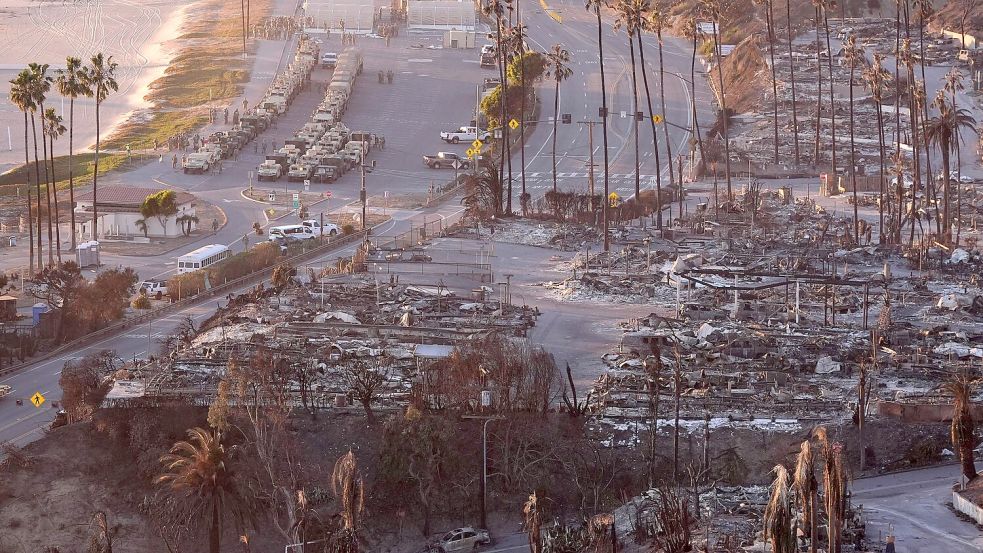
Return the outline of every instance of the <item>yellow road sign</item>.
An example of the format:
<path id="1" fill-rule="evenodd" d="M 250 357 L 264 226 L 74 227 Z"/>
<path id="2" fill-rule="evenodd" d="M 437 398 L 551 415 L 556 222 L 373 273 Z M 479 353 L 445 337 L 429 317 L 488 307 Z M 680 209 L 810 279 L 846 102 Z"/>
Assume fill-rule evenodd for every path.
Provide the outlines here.
<path id="1" fill-rule="evenodd" d="M 472 147 L 475 149 L 479 149 L 483 146 L 483 142 L 480 140 L 476 140 L 472 143 Z"/>
<path id="2" fill-rule="evenodd" d="M 476 154 L 477 152 L 473 149 L 468 149 L 466 152 L 466 154 L 469 159 L 473 158 Z"/>
<path id="3" fill-rule="evenodd" d="M 608 197 L 610 207 L 617 207 L 620 198 L 618 194 L 614 192 L 611 192 Z"/>
<path id="4" fill-rule="evenodd" d="M 40 392 L 36 392 L 30 399 L 32 403 L 37 407 L 39 407 L 45 402 L 45 398 Z"/>
<path id="5" fill-rule="evenodd" d="M 656 114 L 652 116 L 652 119 L 655 124 L 659 124 L 663 122 L 663 118 L 660 114 Z"/>
<path id="6" fill-rule="evenodd" d="M 516 119 L 512 119 L 511 121 L 510 119 L 509 125 L 510 129 L 514 130 L 518 128 L 519 124 L 519 123 Z"/>

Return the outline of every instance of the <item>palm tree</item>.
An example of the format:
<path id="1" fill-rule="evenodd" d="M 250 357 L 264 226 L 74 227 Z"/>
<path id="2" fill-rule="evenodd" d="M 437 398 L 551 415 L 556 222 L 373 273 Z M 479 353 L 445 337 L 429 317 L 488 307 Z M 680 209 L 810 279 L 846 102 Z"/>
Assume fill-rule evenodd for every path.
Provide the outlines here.
<path id="1" fill-rule="evenodd" d="M 657 38 L 659 57 L 659 70 L 660 104 L 664 120 L 667 115 L 664 90 L 665 90 L 665 76 L 663 55 L 664 43 L 662 33 L 666 23 L 666 13 L 660 9 L 653 10 L 644 6 L 637 11 L 644 19 L 643 23 L 645 29 L 655 33 Z M 667 124 L 663 124 L 663 133 L 666 146 L 666 154 L 669 167 L 670 185 L 675 184 L 675 178 L 672 170 L 672 147 Z M 657 162 L 657 174 L 662 173 Z M 680 193 L 682 190 L 682 183 L 680 183 Z M 648 13 L 648 17 L 644 17 L 644 13 Z M 661 207 L 661 200 L 659 206 Z"/>
<path id="2" fill-rule="evenodd" d="M 98 218 L 97 185 L 100 144 L 100 109 L 102 102 L 106 100 L 111 93 L 118 91 L 119 86 L 115 78 L 118 65 L 110 55 L 107 59 L 101 52 L 91 57 L 89 66 L 86 72 L 85 83 L 92 91 L 95 98 L 96 141 L 93 176 L 93 211 L 92 240 L 98 240 Z"/>
<path id="3" fill-rule="evenodd" d="M 820 17 L 822 8 L 824 5 L 824 0 L 811 0 L 814 10 L 815 37 L 816 51 L 817 77 L 816 124 L 816 131 L 814 145 L 814 165 L 818 167 L 820 159 L 820 147 L 822 123 L 822 68 L 821 55 L 822 49 L 820 37 Z M 835 174 L 828 177 L 835 180 Z"/>
<path id="4" fill-rule="evenodd" d="M 866 64 L 866 58 L 862 47 L 858 46 L 855 35 L 851 34 L 847 39 L 844 49 L 844 57 L 849 67 L 849 90 L 850 104 L 849 108 L 850 120 L 850 174 L 853 191 L 854 227 L 854 240 L 856 244 L 860 245 L 860 228 L 858 212 L 859 206 L 856 176 L 855 120 L 854 115 L 854 85 L 857 66 Z"/>
<path id="5" fill-rule="evenodd" d="M 792 56 L 792 47 L 793 35 L 791 13 L 791 0 L 786 0 L 787 32 L 787 41 L 790 63 L 790 75 L 792 108 L 792 120 L 794 139 L 794 144 L 795 160 L 797 167 L 800 162 L 799 139 L 798 131 L 795 77 L 795 61 Z"/>
<path id="6" fill-rule="evenodd" d="M 834 81 L 832 65 L 832 54 L 828 19 L 828 10 L 836 7 L 836 0 L 820 0 L 820 4 L 822 11 L 826 42 L 826 48 L 828 53 L 827 60 L 829 75 L 829 83 L 831 139 L 831 174 L 835 180 L 837 173 L 836 150 L 837 143 L 836 140 L 836 111 Z"/>
<path id="7" fill-rule="evenodd" d="M 522 509 L 524 525 L 527 533 L 529 546 L 531 553 L 541 553 L 543 550 L 543 541 L 541 535 L 541 530 L 543 523 L 543 514 L 538 502 L 538 493 L 534 491 L 528 498 L 524 504 Z"/>
<path id="8" fill-rule="evenodd" d="M 944 90 L 950 92 L 951 96 L 953 109 L 956 109 L 956 101 L 957 93 L 965 89 L 962 81 L 963 76 L 958 68 L 953 67 L 944 77 Z M 961 231 L 961 199 L 962 187 L 960 183 L 957 189 L 956 206 L 956 219 L 959 223 L 956 228 L 955 246 L 958 247 L 960 243 Z M 957 180 L 961 180 L 961 148 L 955 147 L 957 167 L 956 170 Z"/>
<path id="9" fill-rule="evenodd" d="M 339 511 L 343 535 L 341 537 L 348 545 L 347 551 L 354 551 L 357 546 L 357 533 L 361 525 L 361 518 L 364 512 L 364 487 L 363 480 L 359 473 L 356 458 L 351 450 L 346 454 L 341 456 L 335 463 L 331 477 L 331 485 L 332 491 L 339 500 Z"/>
<path id="10" fill-rule="evenodd" d="M 961 375 L 943 385 L 943 390 L 953 396 L 954 403 L 951 427 L 951 435 L 953 448 L 959 456 L 962 472 L 967 481 L 971 481 L 976 478 L 977 472 L 975 468 L 974 455 L 975 438 L 974 431 L 974 422 L 971 409 L 972 405 L 971 399 L 973 383 L 968 377 Z"/>
<path id="11" fill-rule="evenodd" d="M 810 441 L 806 440 L 801 443 L 799 454 L 797 456 L 793 484 L 797 493 L 806 534 L 810 536 L 810 553 L 816 553 L 818 539 L 817 492 L 818 484 L 815 477 L 815 460 L 813 455 Z"/>
<path id="12" fill-rule="evenodd" d="M 568 65 L 570 58 L 570 53 L 559 44 L 555 44 L 547 55 L 547 68 L 546 75 L 554 79 L 554 105 L 552 149 L 553 192 L 557 194 L 557 168 L 556 153 L 557 131 L 557 121 L 559 117 L 559 89 L 561 82 L 572 76 L 572 70 Z"/>
<path id="13" fill-rule="evenodd" d="M 842 540 L 841 535 L 842 526 L 845 514 L 846 484 L 843 471 L 842 448 L 840 444 L 831 442 L 824 427 L 820 427 L 815 430 L 815 435 L 820 445 L 820 450 L 824 460 L 823 475 L 824 505 L 827 516 L 827 529 L 828 545 L 827 552 L 832 553 L 840 553 Z"/>
<path id="14" fill-rule="evenodd" d="M 650 85 L 648 79 L 648 67 L 645 61 L 644 53 L 645 51 L 641 33 L 637 33 L 637 39 L 639 56 L 642 67 L 643 84 L 646 96 L 649 118 L 653 140 L 653 147 L 656 165 L 656 225 L 660 230 L 663 224 L 662 215 L 661 176 L 661 156 L 654 114 Z M 638 14 L 642 17 L 641 28 L 646 31 L 655 31 L 661 48 L 661 29 L 664 24 L 665 15 L 658 6 L 654 8 L 645 0 L 638 10 Z M 702 150 L 702 145 L 695 108 L 695 97 L 692 102 L 694 123 L 696 123 L 695 136 Z M 694 48 L 692 60 L 691 71 L 695 71 L 695 59 L 696 53 Z M 697 28 L 695 20 L 691 20 L 694 30 Z M 696 32 L 694 32 L 694 45 L 696 40 Z M 674 178 L 670 169 L 670 179 Z M 666 112 L 663 107 L 663 118 Z M 662 70 L 660 63 L 660 75 Z M 671 169 L 671 158 L 669 161 Z"/>
<path id="15" fill-rule="evenodd" d="M 34 238 L 34 230 L 32 218 L 32 213 L 29 164 L 30 160 L 29 154 L 28 119 L 28 111 L 34 112 L 35 107 L 30 89 L 32 76 L 28 70 L 23 70 L 10 82 L 11 86 L 9 96 L 10 100 L 24 115 L 25 173 L 27 177 L 26 197 L 27 207 L 27 224 L 29 232 L 29 270 L 33 270 L 35 249 Z"/>
<path id="16" fill-rule="evenodd" d="M 513 60 L 518 60 L 520 99 L 519 128 L 520 142 L 520 154 L 521 204 L 524 217 L 526 213 L 527 199 L 525 169 L 525 150 L 524 145 L 526 138 L 524 131 L 526 102 L 526 93 L 525 68 L 526 62 L 525 55 L 527 51 L 525 42 L 526 34 L 526 28 L 518 17 L 518 2 L 516 4 L 517 23 L 510 28 L 508 42 Z"/>
<path id="17" fill-rule="evenodd" d="M 629 46 L 632 71 L 632 96 L 634 109 L 632 115 L 635 155 L 634 160 L 635 199 L 640 201 L 639 140 L 639 123 L 637 115 L 638 108 L 637 68 L 634 44 L 635 37 L 640 32 L 641 18 L 639 11 L 643 4 L 640 0 L 619 0 L 615 7 L 617 15 L 614 25 L 615 32 L 624 26 Z"/>
<path id="18" fill-rule="evenodd" d="M 730 166 L 729 133 L 729 116 L 726 105 L 726 99 L 722 69 L 722 48 L 720 42 L 720 34 L 719 30 L 721 18 L 720 5 L 718 0 L 701 0 L 703 10 L 706 16 L 713 24 L 713 37 L 715 52 L 715 62 L 717 67 L 721 108 L 721 117 L 723 122 L 724 156 L 728 201 L 733 201 L 733 193 Z"/>
<path id="19" fill-rule="evenodd" d="M 884 207 L 886 199 L 890 206 L 890 195 L 885 196 L 884 182 L 885 176 L 885 138 L 882 104 L 885 87 L 890 75 L 882 64 L 884 55 L 874 53 L 874 63 L 866 68 L 863 73 L 866 88 L 870 90 L 876 107 L 877 117 L 879 156 L 879 200 L 878 204 L 879 222 L 879 243 L 883 244 L 885 240 L 884 223 Z"/>
<path id="20" fill-rule="evenodd" d="M 501 0 L 489 0 L 482 7 L 483 13 L 487 16 L 494 17 L 496 21 L 496 35 L 495 48 L 498 59 L 501 87 L 501 94 L 499 128 L 502 133 L 502 141 L 500 153 L 499 174 L 499 181 L 504 181 L 504 172 L 507 155 L 510 160 L 510 147 L 508 133 L 509 128 L 507 124 L 507 111 L 508 85 L 505 73 L 506 59 L 506 49 L 502 34 L 504 26 L 505 3 Z M 509 187 L 507 212 L 511 212 L 511 179 L 509 179 Z"/>
<path id="21" fill-rule="evenodd" d="M 598 53 L 601 83 L 602 106 L 600 111 L 602 128 L 604 155 L 604 199 L 602 203 L 604 243 L 604 251 L 608 251 L 610 246 L 610 239 L 608 230 L 609 224 L 609 209 L 607 199 L 609 195 L 609 157 L 607 119 L 608 114 L 603 47 L 603 26 L 601 16 L 601 6 L 604 0 L 586 0 L 585 9 L 589 11 L 593 10 L 596 17 L 597 27 Z"/>
<path id="22" fill-rule="evenodd" d="M 215 431 L 211 432 L 196 426 L 188 431 L 189 440 L 175 443 L 168 454 L 163 455 L 160 459 L 164 471 L 156 478 L 155 483 L 161 486 L 167 500 L 167 504 L 185 524 L 194 524 L 207 519 L 210 553 L 220 553 L 224 518 L 229 515 L 238 528 L 249 521 L 249 515 L 244 496 L 241 492 L 234 473 L 229 466 L 233 451 L 225 448 L 221 442 L 221 432 Z"/>
<path id="23" fill-rule="evenodd" d="M 30 90 L 35 108 L 31 113 L 32 134 L 34 145 L 34 156 L 37 199 L 36 197 L 37 213 L 36 221 L 38 252 L 38 270 L 43 270 L 41 210 L 41 184 L 40 167 L 43 160 L 44 164 L 46 191 L 49 190 L 48 185 L 47 149 L 43 134 L 44 129 L 42 120 L 42 145 L 46 154 L 39 160 L 37 148 L 37 122 L 34 114 L 39 111 L 43 117 L 45 95 L 50 89 L 50 79 L 47 75 L 48 65 L 44 64 L 30 63 L 27 70 L 31 73 Z M 50 191 L 47 195 L 49 235 L 49 249 L 52 241 L 50 222 Z M 49 251 L 49 265 L 53 263 L 53 257 Z"/>
<path id="24" fill-rule="evenodd" d="M 950 207 L 951 190 L 950 165 L 950 155 L 953 150 L 959 150 L 959 134 L 963 130 L 975 131 L 975 121 L 970 112 L 962 108 L 957 108 L 945 100 L 945 90 L 940 90 L 937 99 L 933 103 L 940 111 L 939 115 L 926 122 L 925 129 L 925 139 L 928 145 L 934 145 L 938 147 L 942 155 L 943 211 L 942 217 L 943 235 L 946 245 L 952 242 Z"/>
<path id="25" fill-rule="evenodd" d="M 770 541 L 773 553 L 796 553 L 796 537 L 793 528 L 795 517 L 790 494 L 789 473 L 783 465 L 779 464 L 774 467 L 775 478 L 772 484 L 770 499 L 765 509 L 763 518 L 765 539 Z"/>
<path id="26" fill-rule="evenodd" d="M 918 210 L 918 195 L 920 188 L 920 162 L 918 130 L 918 117 L 914 71 L 914 62 L 911 50 L 911 42 L 909 38 L 904 38 L 901 42 L 901 47 L 898 53 L 899 62 L 906 67 L 908 83 L 909 119 L 911 136 L 912 154 L 912 197 L 908 215 L 910 224 L 909 244 L 914 242 L 914 229 L 916 222 Z"/>
<path id="27" fill-rule="evenodd" d="M 766 27 L 767 39 L 769 48 L 771 80 L 773 91 L 773 108 L 774 154 L 774 162 L 777 166 L 779 162 L 779 136 L 778 113 L 777 80 L 775 64 L 775 38 L 773 16 L 773 4 L 772 0 L 754 0 L 755 4 L 765 4 Z"/>
<path id="28" fill-rule="evenodd" d="M 74 171 L 73 158 L 74 146 L 73 142 L 74 120 L 74 105 L 75 99 L 81 96 L 92 97 L 92 91 L 87 84 L 86 70 L 83 66 L 80 58 L 69 56 L 66 60 L 66 69 L 57 71 L 56 85 L 60 94 L 70 99 L 69 108 L 69 187 L 70 201 L 71 247 L 74 252 L 76 245 L 76 230 L 74 206 Z"/>
<path id="29" fill-rule="evenodd" d="M 47 108 L 43 115 L 43 122 L 50 145 L 51 184 L 50 189 L 50 195 L 54 205 L 55 229 L 55 242 L 58 262 L 61 263 L 60 216 L 58 203 L 55 170 L 55 166 L 54 141 L 65 133 L 67 129 L 63 124 L 63 118 L 55 113 L 54 108 Z M 51 247 L 49 243 L 49 256 L 51 252 Z M 49 219 L 51 208 L 49 204 Z"/>

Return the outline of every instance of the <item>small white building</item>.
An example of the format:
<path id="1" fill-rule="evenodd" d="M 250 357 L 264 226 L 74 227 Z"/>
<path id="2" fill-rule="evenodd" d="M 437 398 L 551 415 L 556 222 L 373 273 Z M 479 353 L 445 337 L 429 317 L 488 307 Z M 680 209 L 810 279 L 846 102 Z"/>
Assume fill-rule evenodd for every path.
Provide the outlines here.
<path id="1" fill-rule="evenodd" d="M 139 210 L 146 197 L 163 189 L 126 186 L 100 186 L 97 191 L 98 211 L 98 239 L 139 237 L 170 238 L 182 236 L 182 224 L 186 229 L 189 224 L 192 231 L 197 228 L 197 223 L 187 218 L 196 217 L 196 197 L 186 192 L 176 191 L 177 214 L 162 221 L 153 216 L 146 220 L 147 230 L 145 234 L 138 221 L 145 219 Z M 90 190 L 75 195 L 76 234 L 85 240 L 92 236 L 93 194 Z"/>

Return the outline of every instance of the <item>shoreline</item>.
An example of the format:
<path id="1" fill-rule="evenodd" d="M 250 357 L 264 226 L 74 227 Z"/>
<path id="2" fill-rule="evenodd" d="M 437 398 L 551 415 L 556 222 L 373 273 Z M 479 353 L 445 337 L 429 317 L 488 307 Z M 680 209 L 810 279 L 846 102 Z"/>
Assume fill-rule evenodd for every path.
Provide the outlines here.
<path id="1" fill-rule="evenodd" d="M 110 137 L 125 123 L 142 111 L 153 109 L 154 105 L 144 99 L 150 91 L 150 85 L 165 74 L 171 62 L 180 50 L 176 42 L 182 34 L 182 29 L 187 21 L 188 12 L 201 0 L 196 0 L 176 8 L 169 18 L 163 19 L 157 31 L 145 45 L 144 49 L 139 52 L 148 60 L 148 64 L 133 83 L 136 89 L 125 96 L 125 105 L 130 106 L 129 110 L 115 116 L 110 123 L 101 133 L 103 141 Z M 90 145 L 81 151 L 94 152 L 95 133 L 93 129 Z"/>
<path id="2" fill-rule="evenodd" d="M 17 139 L 23 132 L 22 114 L 8 101 L 9 81 L 30 62 L 50 63 L 50 74 L 63 67 L 66 55 L 78 56 L 86 64 L 91 56 L 100 51 L 120 64 L 117 73 L 120 91 L 110 95 L 100 108 L 103 142 L 126 121 L 153 106 L 144 99 L 152 83 L 163 75 L 180 49 L 178 42 L 193 8 L 204 0 L 158 0 L 137 4 L 115 0 L 91 0 L 84 4 L 54 4 L 28 0 L 11 7 L 0 27 L 0 136 L 7 125 L 12 136 L 10 143 L 0 139 L 0 174 L 24 163 L 23 141 Z M 75 103 L 74 150 L 81 153 L 94 151 L 95 139 L 94 104 L 91 98 L 78 98 Z M 48 102 L 64 119 L 68 127 L 69 105 L 52 87 Z M 68 139 L 66 135 L 57 145 L 57 155 L 68 155 Z"/>

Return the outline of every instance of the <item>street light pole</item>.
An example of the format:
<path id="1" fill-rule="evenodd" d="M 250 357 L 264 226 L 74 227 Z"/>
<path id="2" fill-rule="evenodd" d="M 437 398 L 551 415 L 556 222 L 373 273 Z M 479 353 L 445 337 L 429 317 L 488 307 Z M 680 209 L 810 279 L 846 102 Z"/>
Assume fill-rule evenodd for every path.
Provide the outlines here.
<path id="1" fill-rule="evenodd" d="M 461 418 L 483 420 L 482 443 L 482 462 L 481 495 L 481 500 L 480 523 L 482 528 L 487 529 L 487 434 L 488 424 L 495 420 L 501 420 L 505 417 L 494 415 L 466 415 Z"/>

